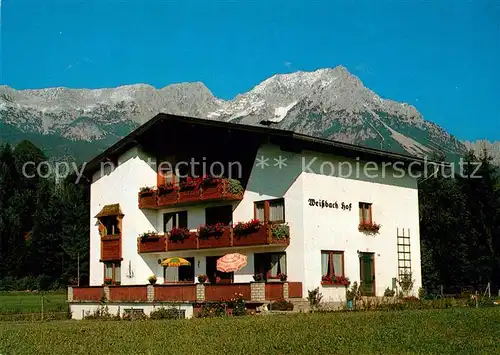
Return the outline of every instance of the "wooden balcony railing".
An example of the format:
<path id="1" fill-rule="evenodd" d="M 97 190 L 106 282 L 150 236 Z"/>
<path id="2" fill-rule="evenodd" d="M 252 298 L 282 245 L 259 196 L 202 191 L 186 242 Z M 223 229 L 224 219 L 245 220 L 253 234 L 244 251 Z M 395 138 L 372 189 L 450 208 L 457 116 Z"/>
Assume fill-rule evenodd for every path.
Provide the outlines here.
<path id="1" fill-rule="evenodd" d="M 194 204 L 208 201 L 241 200 L 243 197 L 243 189 L 236 180 L 224 179 L 218 179 L 216 183 L 210 184 L 197 183 L 194 187 L 190 188 L 182 189 L 176 186 L 172 189 L 150 189 L 139 192 L 138 196 L 139 208 L 144 209 L 152 209 L 167 208 L 179 205 L 183 205 Z M 233 187 L 236 183 L 237 188 Z"/>
<path id="2" fill-rule="evenodd" d="M 122 302 L 128 303 L 131 302 L 150 303 L 161 302 L 185 302 L 192 303 L 228 300 L 235 297 L 235 294 L 242 295 L 243 299 L 248 302 L 262 302 L 283 299 L 302 298 L 302 282 L 253 282 L 251 283 L 207 284 L 194 283 L 188 284 L 182 283 L 176 284 L 144 285 L 103 286 L 81 287 L 68 287 L 68 302 L 76 303 L 81 302 L 91 302 L 98 303 L 104 300 L 117 303 Z"/>
<path id="3" fill-rule="evenodd" d="M 227 226 L 222 233 L 201 237 L 195 232 L 190 233 L 189 237 L 181 241 L 172 241 L 162 235 L 157 235 L 157 237 L 144 238 L 138 237 L 138 253 L 163 252 L 183 250 L 197 250 L 202 249 L 225 248 L 248 246 L 269 245 L 277 245 L 288 246 L 290 242 L 290 236 L 273 236 L 273 226 L 267 225 L 261 225 L 260 227 L 251 232 L 240 235 L 236 235 L 232 226 Z"/>

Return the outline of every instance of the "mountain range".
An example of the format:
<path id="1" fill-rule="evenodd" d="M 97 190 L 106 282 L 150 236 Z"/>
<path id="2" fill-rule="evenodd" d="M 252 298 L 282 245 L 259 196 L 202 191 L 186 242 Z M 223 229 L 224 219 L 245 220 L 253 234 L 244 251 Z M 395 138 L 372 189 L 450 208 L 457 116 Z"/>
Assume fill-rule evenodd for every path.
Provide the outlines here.
<path id="1" fill-rule="evenodd" d="M 16 90 L 6 86 L 0 86 L 0 141 L 14 143 L 26 138 L 41 147 L 49 157 L 60 159 L 88 160 L 160 112 L 253 125 L 265 125 L 329 139 L 416 156 L 443 154 L 449 159 L 454 159 L 471 149 L 480 150 L 485 146 L 500 163 L 500 142 L 461 142 L 437 125 L 424 119 L 414 106 L 382 98 L 364 86 L 362 82 L 343 67 L 338 67 L 312 71 L 275 75 L 265 80 L 246 93 L 240 94 L 231 100 L 218 99 L 202 82 L 172 84 L 160 89 L 144 84 L 129 85 L 106 89 L 70 89 L 61 87 L 31 90 Z"/>

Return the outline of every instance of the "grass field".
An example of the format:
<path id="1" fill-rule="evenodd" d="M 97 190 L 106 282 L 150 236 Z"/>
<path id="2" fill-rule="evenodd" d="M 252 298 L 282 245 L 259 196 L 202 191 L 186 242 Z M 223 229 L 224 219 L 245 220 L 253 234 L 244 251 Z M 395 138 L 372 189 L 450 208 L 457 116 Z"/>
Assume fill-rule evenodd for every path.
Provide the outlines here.
<path id="1" fill-rule="evenodd" d="M 407 354 L 500 354 L 500 309 L 494 308 L 479 309 L 457 309 L 378 312 L 328 313 L 237 317 L 208 319 L 148 321 L 59 321 L 44 323 L 18 323 L 8 322 L 0 323 L 0 354 L 205 354 Z"/>
<path id="2" fill-rule="evenodd" d="M 0 314 L 25 313 L 37 313 L 41 312 L 42 306 L 42 294 L 43 296 L 43 304 L 44 312 L 64 312 L 67 308 L 66 300 L 67 294 L 63 291 L 59 292 L 45 292 L 41 294 L 37 292 L 0 292 Z"/>

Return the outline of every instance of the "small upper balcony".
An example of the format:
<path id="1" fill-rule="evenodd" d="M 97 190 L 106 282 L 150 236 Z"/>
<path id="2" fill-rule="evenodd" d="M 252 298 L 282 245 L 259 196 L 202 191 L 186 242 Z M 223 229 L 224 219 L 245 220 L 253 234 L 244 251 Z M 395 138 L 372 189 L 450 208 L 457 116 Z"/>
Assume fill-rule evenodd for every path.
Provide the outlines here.
<path id="1" fill-rule="evenodd" d="M 235 201 L 243 199 L 244 189 L 239 181 L 235 179 L 220 178 L 208 176 L 203 178 L 188 178 L 178 183 L 166 183 L 162 184 L 157 187 L 142 187 L 138 195 L 139 208 L 144 209 L 152 209 L 169 208 L 177 206 L 201 203 L 202 202 Z"/>
<path id="2" fill-rule="evenodd" d="M 265 224 L 255 219 L 245 223 L 240 223 L 233 225 L 224 225 L 219 223 L 214 225 L 206 225 L 200 226 L 197 231 L 191 231 L 185 228 L 175 228 L 165 234 L 158 234 L 146 233 L 138 238 L 138 253 L 163 252 L 182 250 L 194 250 L 218 248 L 228 248 L 250 246 L 279 245 L 285 246 L 289 245 L 290 239 L 289 228 L 287 224 Z"/>

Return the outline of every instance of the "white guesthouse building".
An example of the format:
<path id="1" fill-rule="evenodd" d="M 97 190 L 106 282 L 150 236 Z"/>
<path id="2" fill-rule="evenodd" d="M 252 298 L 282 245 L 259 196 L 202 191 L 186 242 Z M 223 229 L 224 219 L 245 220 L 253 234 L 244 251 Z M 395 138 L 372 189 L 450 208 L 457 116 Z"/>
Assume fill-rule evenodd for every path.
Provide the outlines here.
<path id="1" fill-rule="evenodd" d="M 152 309 L 175 303 L 190 318 L 202 303 L 241 293 L 248 303 L 256 305 L 283 298 L 292 300 L 306 298 L 308 291 L 319 287 L 324 302 L 338 303 L 345 300 L 345 278 L 359 282 L 364 296 L 383 296 L 385 288 L 395 288 L 395 277 L 411 271 L 416 291 L 421 284 L 418 195 L 417 180 L 407 172 L 417 162 L 414 158 L 312 137 L 281 130 L 159 114 L 87 164 L 85 173 L 91 184 L 90 257 L 90 285 L 86 287 L 69 287 L 68 298 L 74 318 L 82 318 L 86 312 L 96 309 L 104 298 L 111 312 L 126 312 L 130 309 L 139 309 L 148 314 Z M 216 259 L 228 253 L 247 254 L 248 265 L 233 273 L 222 273 L 216 270 Z M 189 261 L 191 265 L 165 268 L 159 263 L 167 257 L 181 257 Z M 156 275 L 157 283 L 151 286 L 147 278 Z M 198 275 L 206 275 L 208 279 L 204 284 L 198 280 Z"/>

